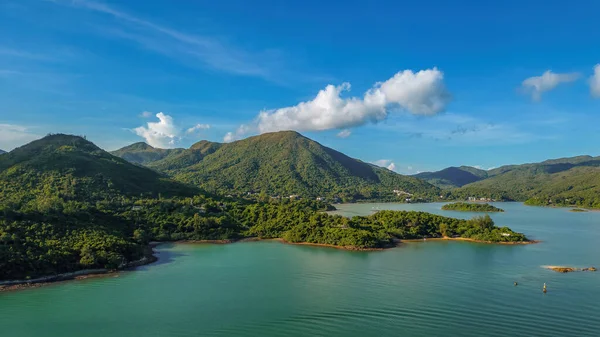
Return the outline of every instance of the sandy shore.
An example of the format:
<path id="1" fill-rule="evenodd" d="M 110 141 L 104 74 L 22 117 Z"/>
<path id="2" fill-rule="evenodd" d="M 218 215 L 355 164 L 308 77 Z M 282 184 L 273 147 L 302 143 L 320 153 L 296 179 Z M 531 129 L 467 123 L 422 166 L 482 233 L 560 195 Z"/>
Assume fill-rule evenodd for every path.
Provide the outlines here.
<path id="1" fill-rule="evenodd" d="M 533 240 L 527 241 L 505 242 L 501 242 L 487 241 L 477 240 L 469 238 L 465 238 L 459 237 L 455 238 L 447 237 L 441 238 L 426 238 L 425 240 L 421 239 L 413 239 L 399 240 L 402 242 L 416 242 L 439 241 L 463 241 L 477 243 L 491 244 L 500 245 L 522 245 L 539 243 L 540 241 Z"/>

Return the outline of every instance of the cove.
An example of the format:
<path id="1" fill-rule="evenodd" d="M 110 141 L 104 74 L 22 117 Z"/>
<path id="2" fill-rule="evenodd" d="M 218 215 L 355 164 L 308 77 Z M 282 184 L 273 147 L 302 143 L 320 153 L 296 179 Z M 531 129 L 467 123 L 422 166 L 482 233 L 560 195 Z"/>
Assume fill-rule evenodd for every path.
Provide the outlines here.
<path id="1" fill-rule="evenodd" d="M 276 242 L 246 242 L 223 245 L 187 245 L 166 244 L 158 247 L 159 262 L 117 276 L 62 283 L 41 288 L 0 294 L 0 324 L 3 336 L 200 336 L 412 336 L 451 335 L 474 336 L 599 336 L 597 321 L 600 310 L 600 273 L 578 273 L 560 274 L 541 268 L 545 265 L 600 266 L 600 212 L 573 213 L 565 209 L 528 207 L 518 203 L 493 204 L 506 212 L 490 214 L 498 225 L 512 228 L 542 242 L 538 244 L 510 246 L 438 241 L 407 243 L 396 248 L 375 252 L 353 252 L 328 248 L 287 245 Z M 377 209 L 420 210 L 453 217 L 469 218 L 476 214 L 440 210 L 442 204 L 339 204 L 337 213 L 345 215 L 366 215 Z M 543 282 L 548 284 L 548 293 L 544 295 L 541 290 Z"/>

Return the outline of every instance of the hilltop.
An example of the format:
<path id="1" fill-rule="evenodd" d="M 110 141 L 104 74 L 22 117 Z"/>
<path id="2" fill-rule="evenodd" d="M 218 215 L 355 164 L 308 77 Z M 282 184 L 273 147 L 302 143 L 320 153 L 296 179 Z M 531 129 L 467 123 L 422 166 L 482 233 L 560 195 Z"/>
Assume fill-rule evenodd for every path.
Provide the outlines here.
<path id="1" fill-rule="evenodd" d="M 110 152 L 111 154 L 124 159 L 132 163 L 144 165 L 166 158 L 172 155 L 176 155 L 184 151 L 184 149 L 163 149 L 155 148 L 143 142 L 138 142 L 115 151 Z"/>
<path id="2" fill-rule="evenodd" d="M 193 188 L 174 181 L 152 170 L 131 164 L 125 160 L 113 156 L 82 137 L 60 134 L 45 137 L 18 148 L 0 157 L 0 200 L 18 200 L 22 202 L 23 197 L 31 199 L 61 197 L 76 200 L 90 200 L 119 196 L 131 196 L 186 195 L 196 192 Z"/>
<path id="3" fill-rule="evenodd" d="M 446 189 L 451 188 L 459 187 L 484 179 L 488 177 L 488 173 L 487 171 L 468 166 L 461 166 L 459 167 L 449 167 L 439 171 L 433 172 L 424 172 L 414 175 L 416 177 L 424 180 L 435 186 Z"/>
<path id="4" fill-rule="evenodd" d="M 403 200 L 414 196 L 432 198 L 438 195 L 439 189 L 415 177 L 404 176 L 383 168 L 351 158 L 339 152 L 320 144 L 293 131 L 284 131 L 264 134 L 225 144 L 203 141 L 176 155 L 146 165 L 168 174 L 179 181 L 196 185 L 214 193 L 241 195 L 249 192 L 264 193 L 270 196 L 284 196 L 295 195 L 315 197 L 338 197 L 345 200 L 373 199 Z"/>

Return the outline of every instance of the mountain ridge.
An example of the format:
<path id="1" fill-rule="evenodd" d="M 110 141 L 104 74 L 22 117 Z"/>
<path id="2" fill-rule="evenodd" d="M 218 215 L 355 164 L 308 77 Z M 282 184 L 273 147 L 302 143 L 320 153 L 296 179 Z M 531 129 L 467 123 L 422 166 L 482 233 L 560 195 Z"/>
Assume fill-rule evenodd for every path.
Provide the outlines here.
<path id="1" fill-rule="evenodd" d="M 308 138 L 295 131 L 282 131 L 266 133 L 229 143 L 216 143 L 202 140 L 176 155 L 145 164 L 150 168 L 163 172 L 180 181 L 198 186 L 215 193 L 240 195 L 250 192 L 263 192 L 271 196 L 282 196 L 297 195 L 315 197 L 339 197 L 344 200 L 372 199 L 383 198 L 396 201 L 411 198 L 411 194 L 417 194 L 422 197 L 432 198 L 438 195 L 439 189 L 417 178 L 402 175 L 348 156 Z"/>

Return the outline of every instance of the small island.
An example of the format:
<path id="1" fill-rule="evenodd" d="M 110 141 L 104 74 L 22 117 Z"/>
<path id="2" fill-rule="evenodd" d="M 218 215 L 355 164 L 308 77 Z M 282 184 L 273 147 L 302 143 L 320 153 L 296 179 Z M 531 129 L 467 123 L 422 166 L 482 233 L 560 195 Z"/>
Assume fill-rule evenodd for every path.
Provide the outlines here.
<path id="1" fill-rule="evenodd" d="M 471 212 L 504 212 L 504 210 L 486 203 L 484 204 L 473 203 L 459 202 L 451 203 L 443 205 L 441 209 L 444 210 L 458 211 Z"/>
<path id="2" fill-rule="evenodd" d="M 571 212 L 587 212 L 587 210 L 579 208 L 574 208 L 569 211 Z"/>
<path id="3" fill-rule="evenodd" d="M 589 271 L 594 272 L 598 270 L 594 267 L 582 268 L 569 267 L 565 266 L 545 266 L 546 269 L 552 270 L 556 272 L 563 273 L 575 272 L 584 271 L 582 272 Z"/>

